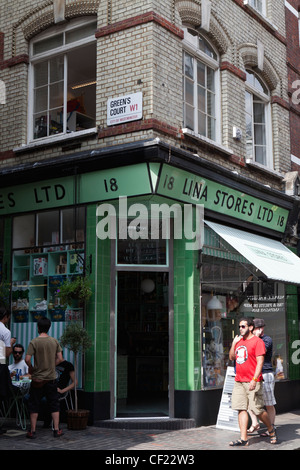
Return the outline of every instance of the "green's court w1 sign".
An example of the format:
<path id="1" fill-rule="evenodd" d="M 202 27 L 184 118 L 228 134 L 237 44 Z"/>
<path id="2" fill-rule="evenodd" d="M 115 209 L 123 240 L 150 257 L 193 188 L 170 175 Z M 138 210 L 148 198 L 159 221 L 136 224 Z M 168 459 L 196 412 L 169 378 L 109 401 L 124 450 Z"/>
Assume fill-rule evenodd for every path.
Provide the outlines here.
<path id="1" fill-rule="evenodd" d="M 74 205 L 75 203 L 82 204 L 112 200 L 121 197 L 147 196 L 153 194 L 169 198 L 187 204 L 202 204 L 206 209 L 283 233 L 287 223 L 289 211 L 285 209 L 213 181 L 166 164 L 142 164 L 127 166 L 88 173 L 81 175 L 43 181 L 0 189 L 0 215 L 27 212 Z"/>

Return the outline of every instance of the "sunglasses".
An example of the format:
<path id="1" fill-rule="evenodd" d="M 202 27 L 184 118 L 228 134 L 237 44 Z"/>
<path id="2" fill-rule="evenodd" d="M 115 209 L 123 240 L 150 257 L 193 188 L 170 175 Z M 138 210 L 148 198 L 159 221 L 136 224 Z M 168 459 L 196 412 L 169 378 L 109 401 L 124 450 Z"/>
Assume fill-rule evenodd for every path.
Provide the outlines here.
<path id="1" fill-rule="evenodd" d="M 24 353 L 21 351 L 14 351 L 13 353 L 14 355 L 19 354 L 17 355 L 21 355 Z"/>
<path id="2" fill-rule="evenodd" d="M 247 325 L 238 325 L 240 326 L 238 327 L 243 329 L 247 327 Z"/>

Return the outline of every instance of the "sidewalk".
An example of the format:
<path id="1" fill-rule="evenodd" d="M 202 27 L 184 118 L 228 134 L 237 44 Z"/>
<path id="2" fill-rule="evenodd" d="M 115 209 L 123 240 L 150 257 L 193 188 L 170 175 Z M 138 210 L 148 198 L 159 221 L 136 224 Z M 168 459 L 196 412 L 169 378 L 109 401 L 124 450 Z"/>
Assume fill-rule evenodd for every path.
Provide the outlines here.
<path id="1" fill-rule="evenodd" d="M 149 451 L 154 454 L 162 454 L 167 451 L 190 451 L 209 450 L 229 450 L 233 451 L 264 450 L 300 450 L 300 409 L 284 414 L 278 415 L 276 419 L 276 426 L 278 438 L 278 445 L 269 444 L 268 439 L 260 437 L 256 434 L 252 435 L 248 447 L 238 448 L 229 447 L 228 443 L 239 438 L 239 433 L 218 429 L 214 426 L 204 427 L 175 431 L 153 430 L 138 430 L 106 429 L 89 425 L 84 431 L 74 431 L 68 430 L 66 424 L 61 424 L 65 434 L 59 438 L 53 438 L 51 429 L 42 429 L 42 423 L 38 421 L 37 438 L 33 440 L 27 439 L 25 432 L 10 424 L 5 434 L 0 435 L 0 450 L 57 450 L 73 450 L 132 451 L 132 456 L 137 451 Z M 113 455 L 109 451 L 107 455 Z"/>

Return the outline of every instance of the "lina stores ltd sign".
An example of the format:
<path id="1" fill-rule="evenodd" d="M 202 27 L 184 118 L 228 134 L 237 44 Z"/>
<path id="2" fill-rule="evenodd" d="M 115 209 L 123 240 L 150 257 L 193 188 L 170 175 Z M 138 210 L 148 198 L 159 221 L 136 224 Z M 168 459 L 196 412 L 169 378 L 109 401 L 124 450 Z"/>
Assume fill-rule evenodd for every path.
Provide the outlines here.
<path id="1" fill-rule="evenodd" d="M 107 200 L 112 200 L 122 197 L 145 196 L 155 194 L 184 204 L 203 205 L 205 209 L 219 213 L 282 233 L 284 233 L 289 215 L 289 210 L 208 179 L 171 166 L 167 164 L 149 163 L 142 163 L 138 164 L 82 174 L 78 181 L 78 189 L 79 199 L 76 203 L 85 204 Z M 26 212 L 70 205 L 74 205 L 75 181 L 73 176 L 0 189 L 0 215 L 20 212 Z"/>
<path id="2" fill-rule="evenodd" d="M 203 204 L 204 208 L 233 217 L 237 219 L 245 221 L 283 233 L 284 233 L 288 219 L 289 211 L 285 209 L 229 187 L 221 185 L 213 181 L 164 164 L 157 187 L 157 194 L 170 197 L 185 202 L 197 204 Z"/>

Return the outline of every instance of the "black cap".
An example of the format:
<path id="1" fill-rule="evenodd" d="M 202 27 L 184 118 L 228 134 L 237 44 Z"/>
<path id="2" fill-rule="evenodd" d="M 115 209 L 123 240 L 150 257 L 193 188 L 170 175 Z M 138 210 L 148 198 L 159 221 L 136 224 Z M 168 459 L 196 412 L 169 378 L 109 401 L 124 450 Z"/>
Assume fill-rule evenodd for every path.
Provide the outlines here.
<path id="1" fill-rule="evenodd" d="M 265 326 L 265 323 L 263 319 L 255 318 L 253 321 L 254 324 L 254 328 L 260 328 Z"/>

